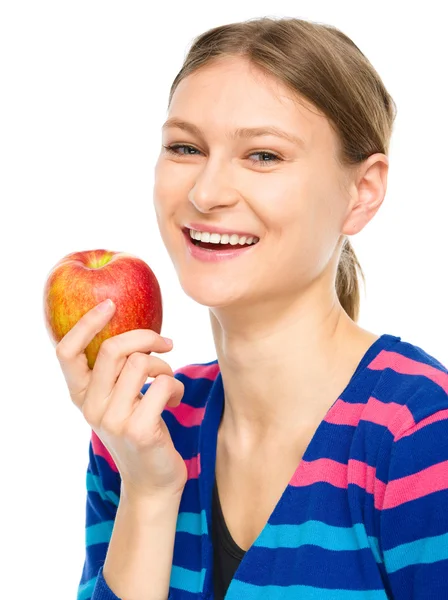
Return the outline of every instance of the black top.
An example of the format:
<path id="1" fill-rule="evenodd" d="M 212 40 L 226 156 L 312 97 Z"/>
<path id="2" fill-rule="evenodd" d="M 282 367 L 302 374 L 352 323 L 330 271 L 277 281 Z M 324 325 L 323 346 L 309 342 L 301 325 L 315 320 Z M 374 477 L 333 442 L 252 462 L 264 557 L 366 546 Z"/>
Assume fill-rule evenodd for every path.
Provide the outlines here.
<path id="1" fill-rule="evenodd" d="M 231 536 L 224 519 L 218 493 L 217 485 L 215 476 L 212 503 L 212 531 L 213 557 L 213 572 L 214 594 L 214 600 L 224 600 L 225 595 L 236 570 L 245 554 L 245 551 L 238 546 L 234 541 Z"/>

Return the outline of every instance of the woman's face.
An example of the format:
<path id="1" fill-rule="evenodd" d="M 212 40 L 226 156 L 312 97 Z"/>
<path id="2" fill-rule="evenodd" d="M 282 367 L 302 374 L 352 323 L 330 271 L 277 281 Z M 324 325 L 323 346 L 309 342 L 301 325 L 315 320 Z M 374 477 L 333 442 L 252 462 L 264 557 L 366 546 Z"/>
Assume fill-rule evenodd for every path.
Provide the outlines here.
<path id="1" fill-rule="evenodd" d="M 201 304 L 211 307 L 260 302 L 286 295 L 292 297 L 312 283 L 328 267 L 350 211 L 348 192 L 344 190 L 345 176 L 336 160 L 336 137 L 327 120 L 309 103 L 299 104 L 288 89 L 272 78 L 268 78 L 242 58 L 232 57 L 207 66 L 182 80 L 175 91 L 167 119 L 178 119 L 200 128 L 203 134 L 193 133 L 177 126 L 162 128 L 162 145 L 187 144 L 195 149 L 179 148 L 174 155 L 162 148 L 155 168 L 154 203 L 160 233 L 186 294 Z M 205 263 L 190 256 L 182 229 L 190 222 L 201 223 L 206 232 L 208 225 L 252 233 L 260 239 L 254 248 L 235 259 Z M 248 128 L 274 126 L 301 139 L 293 142 L 272 134 L 253 137 L 233 137 L 236 128 Z M 275 160 L 265 152 L 279 156 L 280 161 Z"/>

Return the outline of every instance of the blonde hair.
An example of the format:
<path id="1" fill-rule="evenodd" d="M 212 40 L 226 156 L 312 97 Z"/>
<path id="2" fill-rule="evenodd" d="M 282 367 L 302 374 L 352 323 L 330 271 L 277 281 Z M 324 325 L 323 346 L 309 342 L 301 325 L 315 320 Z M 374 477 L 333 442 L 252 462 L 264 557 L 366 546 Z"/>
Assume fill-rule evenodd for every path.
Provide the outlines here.
<path id="1" fill-rule="evenodd" d="M 334 26 L 307 21 L 295 18 L 280 18 L 262 17 L 215 27 L 203 33 L 194 39 L 170 90 L 168 108 L 178 84 L 186 77 L 206 65 L 217 59 L 233 56 L 243 57 L 267 75 L 276 77 L 300 97 L 305 98 L 313 104 L 326 116 L 338 136 L 338 161 L 341 167 L 354 167 L 375 153 L 388 154 L 393 125 L 397 111 L 396 105 L 373 66 L 351 39 Z M 341 247 L 335 285 L 338 298 L 345 311 L 354 321 L 358 321 L 360 306 L 358 270 L 365 284 L 365 277 L 349 239 L 346 235 Z"/>

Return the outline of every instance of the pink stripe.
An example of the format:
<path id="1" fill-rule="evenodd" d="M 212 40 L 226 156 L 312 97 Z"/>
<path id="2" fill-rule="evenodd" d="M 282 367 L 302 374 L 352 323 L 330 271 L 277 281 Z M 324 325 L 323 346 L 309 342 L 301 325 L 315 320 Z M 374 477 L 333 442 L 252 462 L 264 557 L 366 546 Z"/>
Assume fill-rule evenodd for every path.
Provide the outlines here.
<path id="1" fill-rule="evenodd" d="M 311 461 L 306 461 L 302 459 L 291 480 L 290 481 L 290 486 L 299 487 L 310 485 L 316 482 L 326 482 L 336 487 L 347 488 L 347 465 L 338 462 L 328 458 L 322 458 Z"/>
<path id="2" fill-rule="evenodd" d="M 165 410 L 173 414 L 176 419 L 182 426 L 187 427 L 191 427 L 196 426 L 201 424 L 203 420 L 205 412 L 205 407 L 194 407 L 185 403 L 183 401 L 176 407 L 172 407 L 166 406 Z"/>
<path id="3" fill-rule="evenodd" d="M 339 399 L 337 403 L 333 406 L 336 410 L 330 410 L 324 420 L 330 424 L 357 426 L 361 420 L 371 422 L 388 428 L 391 433 L 395 436 L 405 425 L 405 429 L 416 424 L 412 414 L 406 406 L 394 402 L 384 403 L 371 395 L 367 403 L 350 403 Z M 400 422 L 395 422 L 394 416 L 400 411 Z"/>
<path id="4" fill-rule="evenodd" d="M 93 451 L 95 455 L 100 456 L 105 459 L 110 467 L 114 472 L 118 472 L 118 469 L 112 457 L 107 449 L 101 440 L 92 429 L 91 442 Z"/>
<path id="5" fill-rule="evenodd" d="M 176 407 L 166 407 L 165 410 L 169 411 L 177 420 L 182 426 L 187 427 L 200 426 L 203 421 L 205 413 L 205 407 L 195 407 L 181 401 L 181 403 Z M 174 374 L 182 374 L 193 380 L 201 378 L 207 379 L 211 381 L 215 380 L 219 372 L 219 365 L 217 364 L 205 366 L 192 364 L 176 370 Z"/>
<path id="6" fill-rule="evenodd" d="M 323 458 L 312 461 L 306 461 L 302 459 L 289 484 L 290 485 L 296 487 L 311 485 L 317 482 L 325 482 L 342 489 L 347 489 L 349 483 L 357 485 L 374 496 L 374 503 L 376 508 L 381 509 L 386 488 L 386 484 L 376 478 L 376 469 L 361 461 L 349 460 L 349 466 L 327 458 Z"/>
<path id="7" fill-rule="evenodd" d="M 95 432 L 92 429 L 92 434 L 91 438 L 92 446 L 95 455 L 100 456 L 105 459 L 113 471 L 118 472 L 116 465 L 109 452 Z M 190 459 L 185 459 L 188 475 L 188 479 L 194 479 L 199 477 L 201 471 L 200 462 L 200 453 Z"/>
<path id="8" fill-rule="evenodd" d="M 448 419 L 448 409 L 444 409 L 437 412 L 422 420 L 416 425 L 410 429 L 406 428 L 405 433 L 401 434 L 398 439 L 405 437 L 412 434 L 426 426 L 432 423 L 443 420 Z"/>
<path id="9" fill-rule="evenodd" d="M 409 418 L 414 422 L 412 415 L 407 407 L 401 404 L 393 402 L 385 403 L 372 396 L 369 399 L 362 417 L 366 421 L 387 427 L 393 435 L 402 423 L 402 414 L 405 420 L 409 420 Z M 400 411 L 400 423 L 397 423 L 394 418 Z"/>
<path id="10" fill-rule="evenodd" d="M 200 458 L 200 454 L 198 454 L 190 459 L 185 459 L 185 463 L 187 468 L 188 475 L 188 479 L 197 479 L 201 473 Z"/>
<path id="11" fill-rule="evenodd" d="M 353 459 L 350 458 L 347 473 L 348 483 L 356 484 L 367 492 L 373 495 L 376 485 L 376 468 L 371 466 L 364 462 Z"/>
<path id="12" fill-rule="evenodd" d="M 324 420 L 329 423 L 337 425 L 344 425 L 357 426 L 359 422 L 362 413 L 366 407 L 365 403 L 353 403 L 345 402 L 340 397 L 327 414 Z"/>
<path id="13" fill-rule="evenodd" d="M 384 498 L 386 491 L 386 487 L 387 487 L 385 483 L 376 478 L 374 485 L 375 486 L 374 491 L 374 505 L 376 509 L 381 510 L 383 509 L 384 502 Z"/>
<path id="14" fill-rule="evenodd" d="M 444 391 L 448 393 L 448 374 L 437 368 L 415 360 L 406 357 L 401 354 L 390 351 L 382 350 L 372 361 L 367 368 L 381 370 L 390 368 L 399 373 L 410 375 L 421 375 L 426 377 L 441 387 Z"/>
<path id="15" fill-rule="evenodd" d="M 375 508 L 380 509 L 382 508 L 386 485 L 385 483 L 376 478 L 376 468 L 369 465 L 362 461 L 351 459 L 349 460 L 348 477 L 348 483 L 357 485 L 374 496 L 374 502 Z"/>
<path id="16" fill-rule="evenodd" d="M 383 509 L 395 507 L 418 498 L 423 497 L 431 493 L 448 489 L 448 460 L 443 462 L 433 465 L 414 474 L 390 481 L 387 485 L 387 490 L 384 499 Z"/>

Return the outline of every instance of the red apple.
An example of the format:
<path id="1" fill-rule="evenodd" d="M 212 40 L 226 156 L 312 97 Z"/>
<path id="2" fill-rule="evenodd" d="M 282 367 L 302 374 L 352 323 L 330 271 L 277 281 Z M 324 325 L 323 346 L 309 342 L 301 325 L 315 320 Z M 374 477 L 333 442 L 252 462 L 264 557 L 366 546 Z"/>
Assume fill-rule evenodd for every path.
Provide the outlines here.
<path id="1" fill-rule="evenodd" d="M 88 345 L 85 350 L 89 367 L 93 368 L 101 343 L 108 338 L 133 329 L 151 329 L 160 334 L 162 323 L 162 298 L 159 284 L 151 268 L 142 259 L 127 253 L 101 249 L 70 253 L 59 261 L 50 272 L 44 287 L 44 315 L 46 327 L 51 338 L 56 345 L 84 314 L 107 298 L 112 299 L 116 306 L 115 313 L 103 330 L 98 333 Z"/>

